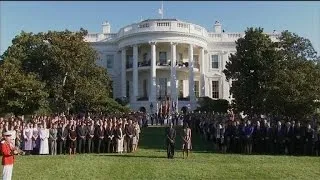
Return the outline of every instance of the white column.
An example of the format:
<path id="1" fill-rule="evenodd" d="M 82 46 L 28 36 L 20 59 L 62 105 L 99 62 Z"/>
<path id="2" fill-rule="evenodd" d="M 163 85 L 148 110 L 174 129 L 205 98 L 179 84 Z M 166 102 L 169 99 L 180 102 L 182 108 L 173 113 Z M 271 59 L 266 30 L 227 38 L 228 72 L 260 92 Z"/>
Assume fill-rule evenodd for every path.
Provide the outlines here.
<path id="1" fill-rule="evenodd" d="M 194 84 L 194 80 L 193 63 L 193 45 L 191 44 L 189 44 L 189 50 L 188 48 L 189 52 L 189 93 L 190 101 L 193 102 L 195 101 Z"/>
<path id="2" fill-rule="evenodd" d="M 205 59 L 205 52 L 204 48 L 201 48 L 200 51 L 200 59 L 201 57 L 200 62 L 200 80 L 199 84 L 200 88 L 200 97 L 206 96 L 205 95 L 205 82 L 204 75 Z"/>
<path id="3" fill-rule="evenodd" d="M 176 73 L 176 47 L 177 43 L 173 42 L 171 44 L 171 85 L 170 83 L 171 89 L 171 98 L 172 102 L 178 103 L 177 102 L 178 98 L 177 97 L 177 91 L 176 78 L 177 80 Z"/>
<path id="4" fill-rule="evenodd" d="M 154 107 L 154 111 L 155 113 L 156 103 L 156 93 L 157 89 L 156 78 L 156 42 L 152 42 L 148 43 L 151 45 L 151 60 L 150 77 L 150 86 L 149 101 L 151 104 L 152 102 Z"/>
<path id="5" fill-rule="evenodd" d="M 138 47 L 139 46 L 135 45 L 133 47 L 133 89 L 132 102 L 136 102 L 138 95 Z"/>
<path id="6" fill-rule="evenodd" d="M 123 48 L 121 51 L 121 61 L 122 59 L 121 64 L 121 97 L 126 97 L 126 85 L 127 87 L 126 78 L 126 48 Z"/>

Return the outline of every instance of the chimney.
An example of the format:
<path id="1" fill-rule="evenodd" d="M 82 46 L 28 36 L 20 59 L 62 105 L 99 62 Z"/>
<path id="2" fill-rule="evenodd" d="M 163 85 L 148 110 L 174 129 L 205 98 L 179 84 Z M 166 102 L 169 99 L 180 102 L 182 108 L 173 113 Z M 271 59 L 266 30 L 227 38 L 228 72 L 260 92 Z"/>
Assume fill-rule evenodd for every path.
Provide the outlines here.
<path id="1" fill-rule="evenodd" d="M 219 21 L 215 21 L 214 27 L 215 33 L 221 33 L 222 28 L 220 22 Z"/>
<path id="2" fill-rule="evenodd" d="M 105 21 L 102 25 L 102 30 L 103 34 L 106 34 L 111 33 L 111 27 L 108 21 Z"/>

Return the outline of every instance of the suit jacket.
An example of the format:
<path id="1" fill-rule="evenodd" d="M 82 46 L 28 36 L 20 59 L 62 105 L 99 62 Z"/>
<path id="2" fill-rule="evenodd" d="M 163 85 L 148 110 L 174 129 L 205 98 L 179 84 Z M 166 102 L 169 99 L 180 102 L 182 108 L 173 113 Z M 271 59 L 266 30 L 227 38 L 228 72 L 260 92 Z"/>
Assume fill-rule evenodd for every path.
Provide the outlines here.
<path id="1" fill-rule="evenodd" d="M 102 126 L 102 130 L 101 127 L 98 127 L 96 130 L 96 136 L 99 140 L 101 136 L 102 137 L 103 136 L 104 138 L 105 132 L 105 131 L 103 127 Z"/>
<path id="2" fill-rule="evenodd" d="M 175 143 L 176 135 L 176 130 L 173 128 L 167 128 L 166 133 L 166 140 L 168 144 L 170 141 L 170 139 L 174 141 L 172 142 Z"/>
<path id="3" fill-rule="evenodd" d="M 127 136 L 132 135 L 134 135 L 134 127 L 131 123 L 131 125 L 127 125 L 125 128 L 125 133 Z"/>
<path id="4" fill-rule="evenodd" d="M 115 138 L 120 139 L 121 137 L 121 133 L 119 128 L 118 128 L 113 132 L 115 132 L 114 136 L 115 134 Z M 124 134 L 124 132 L 122 128 L 122 137 Z"/>
<path id="5" fill-rule="evenodd" d="M 81 127 L 83 126 L 79 126 L 77 129 L 77 134 L 80 139 L 80 136 L 82 136 L 86 137 L 87 133 L 87 131 L 85 126 Z"/>
<path id="6" fill-rule="evenodd" d="M 49 136 L 51 140 L 57 140 L 57 129 L 50 129 L 49 132 Z"/>
<path id="7" fill-rule="evenodd" d="M 95 133 L 95 128 L 96 130 L 95 126 L 91 127 L 92 126 L 87 126 L 86 129 L 87 133 L 86 133 L 88 138 L 91 138 L 90 135 L 93 135 L 94 137 Z"/>
<path id="8" fill-rule="evenodd" d="M 107 129 L 105 131 L 105 136 L 107 140 L 111 140 L 109 138 L 109 136 L 114 136 L 115 135 L 114 128 L 111 128 L 107 127 Z"/>

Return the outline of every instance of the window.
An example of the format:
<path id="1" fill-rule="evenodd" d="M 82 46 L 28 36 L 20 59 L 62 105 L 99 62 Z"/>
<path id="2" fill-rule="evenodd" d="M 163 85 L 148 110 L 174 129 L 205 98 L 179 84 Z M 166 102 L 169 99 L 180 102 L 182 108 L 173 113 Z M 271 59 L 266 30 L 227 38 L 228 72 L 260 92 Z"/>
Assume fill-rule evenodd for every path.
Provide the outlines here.
<path id="1" fill-rule="evenodd" d="M 219 67 L 219 59 L 218 55 L 213 55 L 211 56 L 211 60 L 212 64 L 211 62 L 211 68 L 218 69 Z"/>
<path id="2" fill-rule="evenodd" d="M 197 97 L 198 99 L 199 95 L 199 81 L 194 81 L 194 85 L 195 97 Z"/>
<path id="3" fill-rule="evenodd" d="M 199 58 L 198 57 L 200 56 L 196 55 L 193 55 L 194 66 L 192 67 L 197 68 L 201 67 L 199 65 Z"/>
<path id="4" fill-rule="evenodd" d="M 160 65 L 163 65 L 167 63 L 167 53 L 165 52 L 159 52 L 159 57 Z"/>
<path id="5" fill-rule="evenodd" d="M 180 63 L 178 64 L 183 63 L 183 55 L 184 54 L 180 53 L 178 55 L 178 63 Z"/>
<path id="6" fill-rule="evenodd" d="M 126 64 L 127 68 L 132 68 L 133 66 L 133 55 L 127 55 L 126 62 Z"/>
<path id="7" fill-rule="evenodd" d="M 179 80 L 178 82 L 178 86 L 179 98 L 182 98 L 183 96 L 183 80 Z"/>
<path id="8" fill-rule="evenodd" d="M 107 62 L 107 68 L 113 68 L 114 60 L 114 55 L 108 55 L 106 56 Z"/>
<path id="9" fill-rule="evenodd" d="M 147 93 L 147 80 L 143 80 L 143 97 L 147 97 L 148 96 Z"/>
<path id="10" fill-rule="evenodd" d="M 219 97 L 219 81 L 212 81 L 212 98 L 214 98 L 218 99 Z"/>
<path id="11" fill-rule="evenodd" d="M 130 90 L 130 83 L 128 80 L 126 83 L 126 97 L 129 98 L 130 98 L 130 92 L 129 94 Z"/>
<path id="12" fill-rule="evenodd" d="M 143 55 L 143 62 L 147 62 L 147 55 L 149 54 L 145 53 Z"/>
<path id="13" fill-rule="evenodd" d="M 160 97 L 163 98 L 167 96 L 167 78 L 159 78 L 160 92 Z"/>

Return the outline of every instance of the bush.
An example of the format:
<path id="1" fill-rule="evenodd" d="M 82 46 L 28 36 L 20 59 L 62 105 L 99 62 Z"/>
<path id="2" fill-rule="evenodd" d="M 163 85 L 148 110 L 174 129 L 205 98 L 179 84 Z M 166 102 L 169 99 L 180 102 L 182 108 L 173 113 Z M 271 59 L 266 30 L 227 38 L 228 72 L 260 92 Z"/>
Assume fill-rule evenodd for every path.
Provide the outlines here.
<path id="1" fill-rule="evenodd" d="M 227 111 L 229 107 L 229 103 L 228 101 L 224 99 L 220 99 L 214 100 L 209 97 L 202 97 L 198 98 L 198 104 L 201 106 L 197 108 L 196 111 L 216 112 L 223 113 L 227 113 Z"/>

